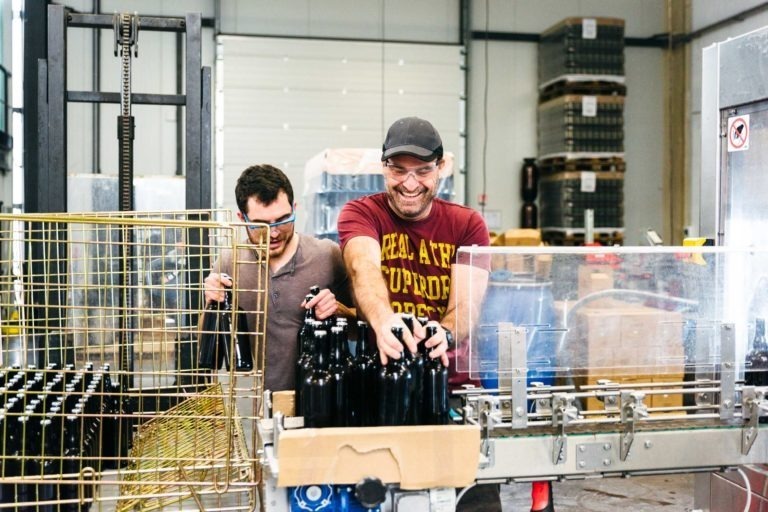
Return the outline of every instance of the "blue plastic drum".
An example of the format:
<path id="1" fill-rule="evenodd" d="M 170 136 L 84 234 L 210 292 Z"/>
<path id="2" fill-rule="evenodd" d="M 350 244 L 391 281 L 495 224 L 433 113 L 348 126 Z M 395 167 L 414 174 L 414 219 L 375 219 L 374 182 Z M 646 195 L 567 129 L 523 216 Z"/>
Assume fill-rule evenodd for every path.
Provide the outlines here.
<path id="1" fill-rule="evenodd" d="M 550 329 L 554 327 L 555 317 L 551 282 L 507 276 L 507 274 L 492 274 L 482 306 L 477 336 L 479 357 L 480 379 L 484 388 L 498 388 L 498 323 L 503 322 L 510 322 L 527 329 L 526 341 L 527 349 L 528 387 L 533 382 L 541 382 L 546 385 L 554 384 L 555 355 L 557 346 L 556 337 Z"/>

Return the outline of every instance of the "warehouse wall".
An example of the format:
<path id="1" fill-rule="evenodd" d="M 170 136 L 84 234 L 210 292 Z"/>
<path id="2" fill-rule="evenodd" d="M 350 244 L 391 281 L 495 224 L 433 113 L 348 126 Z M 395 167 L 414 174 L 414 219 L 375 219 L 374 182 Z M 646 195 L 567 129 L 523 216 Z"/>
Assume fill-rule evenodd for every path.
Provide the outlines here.
<path id="1" fill-rule="evenodd" d="M 691 165 L 689 171 L 690 188 L 689 211 L 689 221 L 694 232 L 697 228 L 700 214 L 701 154 L 701 118 L 702 50 L 708 46 L 768 25 L 768 10 L 705 34 L 691 43 L 691 85 L 689 98 L 691 115 L 690 119 L 691 137 L 689 149 Z M 695 31 L 763 3 L 757 0 L 738 0 L 729 2 L 693 2 L 692 30 Z"/>
<path id="2" fill-rule="evenodd" d="M 517 42 L 488 42 L 473 40 L 469 49 L 467 191 L 467 203 L 477 208 L 485 179 L 486 211 L 495 230 L 516 226 L 521 203 L 518 190 L 519 169 L 522 158 L 536 155 L 536 99 L 537 93 L 536 44 Z M 271 0 L 229 0 L 220 3 L 220 31 L 228 33 L 293 36 L 402 39 L 457 44 L 460 23 L 458 1 L 428 0 L 384 0 L 379 2 L 290 0 L 282 3 Z M 625 128 L 627 170 L 625 208 L 626 239 L 629 244 L 640 243 L 646 227 L 660 228 L 662 223 L 664 90 L 663 53 L 660 49 L 629 47 L 626 51 L 627 94 Z M 486 5 L 489 31 L 538 33 L 567 16 L 613 16 L 626 19 L 626 35 L 640 38 L 665 32 L 666 0 L 611 0 L 540 0 L 534 3 L 523 0 L 471 1 L 470 19 L 473 30 L 486 30 Z M 175 172 L 175 109 L 169 108 L 137 106 L 136 173 L 170 175 Z M 139 44 L 139 57 L 134 64 L 134 92 L 174 92 L 175 64 L 172 35 L 142 32 Z M 697 218 L 698 113 L 700 54 L 702 46 L 766 23 L 763 15 L 695 40 L 692 45 L 691 106 L 691 218 Z M 69 167 L 71 172 L 91 172 L 90 106 L 70 104 L 69 129 Z M 187 11 L 201 11 L 206 18 L 215 16 L 214 0 L 194 0 L 181 3 L 168 0 L 102 0 L 102 13 L 126 9 L 144 14 L 181 15 Z M 68 58 L 77 67 L 69 72 L 69 89 L 90 89 L 90 31 L 71 29 Z M 117 173 L 115 118 L 118 106 L 102 107 L 101 170 L 105 173 Z M 742 0 L 733 2 L 693 2 L 694 29 L 761 2 Z M 102 31 L 102 90 L 116 90 L 119 76 L 118 59 L 112 56 L 112 31 Z M 203 65 L 214 66 L 213 29 L 203 30 Z M 84 12 L 91 10 L 91 0 L 69 0 L 64 3 Z M 228 194 L 232 183 L 223 185 Z M 369 145 L 379 145 L 380 136 Z"/>
<path id="3" fill-rule="evenodd" d="M 502 227 L 517 227 L 522 202 L 519 191 L 519 171 L 524 157 L 536 156 L 537 45 L 532 43 L 508 42 L 487 42 L 488 64 L 487 79 L 485 65 L 486 41 L 474 40 L 470 52 L 471 79 L 469 97 L 469 204 L 478 208 L 478 197 L 483 191 L 483 170 L 486 174 L 487 213 L 501 213 Z M 625 182 L 625 239 L 628 244 L 641 244 L 645 230 L 650 227 L 660 230 L 662 220 L 663 112 L 663 55 L 660 49 L 628 47 L 625 53 L 627 96 L 625 107 L 625 148 L 627 167 Z M 488 31 L 539 33 L 566 17 L 616 17 L 625 19 L 626 36 L 645 37 L 664 32 L 664 0 L 637 2 L 631 0 L 566 2 L 553 0 L 536 1 L 534 9 L 531 2 L 495 0 L 488 3 Z M 486 30 L 486 2 L 473 2 L 472 23 L 474 30 Z M 487 155 L 483 156 L 483 146 L 487 141 Z M 487 111 L 484 106 L 487 81 Z"/>

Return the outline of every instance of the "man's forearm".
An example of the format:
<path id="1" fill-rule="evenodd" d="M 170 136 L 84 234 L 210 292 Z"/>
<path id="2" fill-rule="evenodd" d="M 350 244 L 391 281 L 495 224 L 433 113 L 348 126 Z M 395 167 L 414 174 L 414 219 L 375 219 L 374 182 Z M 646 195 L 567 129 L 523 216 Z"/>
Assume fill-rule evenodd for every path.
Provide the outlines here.
<path id="1" fill-rule="evenodd" d="M 393 311 L 391 307 L 388 292 L 379 267 L 367 263 L 365 264 L 359 264 L 358 268 L 350 269 L 357 308 L 370 323 L 375 324 L 379 323 L 391 315 Z"/>
<path id="2" fill-rule="evenodd" d="M 376 326 L 386 318 L 392 314 L 388 291 L 380 267 L 380 246 L 375 240 L 363 237 L 358 237 L 349 241 L 343 253 L 343 258 L 352 283 L 353 293 L 357 309 L 370 324 Z"/>

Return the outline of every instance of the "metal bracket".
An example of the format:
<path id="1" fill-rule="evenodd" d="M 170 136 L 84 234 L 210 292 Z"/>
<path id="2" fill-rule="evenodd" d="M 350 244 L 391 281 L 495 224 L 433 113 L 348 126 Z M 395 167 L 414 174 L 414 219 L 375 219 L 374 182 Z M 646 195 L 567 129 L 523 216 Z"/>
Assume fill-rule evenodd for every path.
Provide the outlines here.
<path id="1" fill-rule="evenodd" d="M 501 389 L 510 388 L 512 401 L 512 428 L 527 428 L 527 362 L 526 339 L 526 329 L 507 322 L 498 323 L 499 385 Z M 511 376 L 503 374 L 509 370 L 513 371 Z"/>
<path id="2" fill-rule="evenodd" d="M 554 439 L 553 448 L 553 464 L 561 464 L 565 462 L 567 457 L 567 435 L 565 430 L 566 426 L 569 422 L 577 417 L 578 412 L 573 402 L 574 398 L 568 394 L 562 393 L 553 393 L 552 404 L 553 413 L 552 418 L 553 426 L 558 427 L 558 432 Z"/>
<path id="3" fill-rule="evenodd" d="M 279 451 L 279 443 L 280 435 L 285 431 L 284 416 L 281 412 L 277 412 L 272 419 L 272 437 L 274 453 L 276 458 L 277 458 Z"/>
<path id="4" fill-rule="evenodd" d="M 721 362 L 720 375 L 720 404 L 719 413 L 721 419 L 730 419 L 734 417 L 734 406 L 736 370 L 735 357 L 736 352 L 735 341 L 735 330 L 733 324 L 722 324 L 720 331 Z"/>
<path id="5" fill-rule="evenodd" d="M 598 397 L 598 400 L 603 402 L 603 405 L 606 412 L 611 413 L 618 413 L 620 409 L 619 404 L 619 384 L 608 379 L 598 379 L 597 384 L 603 387 L 606 392 L 615 392 L 615 394 L 611 394 Z"/>
<path id="6" fill-rule="evenodd" d="M 620 454 L 621 461 L 626 461 L 631 447 L 634 440 L 635 428 L 635 423 L 642 418 L 648 416 L 647 408 L 643 401 L 645 393 L 637 391 L 623 391 L 621 394 L 621 421 L 624 426 L 624 430 L 621 435 Z"/>
<path id="7" fill-rule="evenodd" d="M 759 407 L 760 403 L 756 396 L 755 386 L 744 386 L 742 389 L 742 412 L 743 418 L 747 421 L 742 430 L 742 436 L 741 451 L 744 456 L 748 454 L 758 435 Z"/>
<path id="8" fill-rule="evenodd" d="M 477 406 L 478 408 L 477 416 L 481 431 L 481 457 L 480 468 L 491 466 L 493 463 L 493 442 L 491 438 L 495 425 L 501 421 L 500 403 L 498 397 L 488 395 L 484 395 L 478 398 Z"/>
<path id="9" fill-rule="evenodd" d="M 695 404 L 698 406 L 708 406 L 713 405 L 713 393 L 709 392 L 697 392 L 695 395 Z M 711 379 L 697 379 L 697 383 L 705 385 L 709 384 L 711 387 Z"/>
<path id="10" fill-rule="evenodd" d="M 531 384 L 533 397 L 534 411 L 540 414 L 551 417 L 553 409 L 552 408 L 552 401 L 550 391 L 551 386 L 543 384 L 542 382 L 532 382 Z M 541 396 L 536 395 L 543 394 L 549 395 L 549 397 Z"/>
<path id="11" fill-rule="evenodd" d="M 612 443 L 607 442 L 605 443 L 590 443 L 578 444 L 576 450 L 576 459 L 578 470 L 605 470 L 611 466 L 614 462 L 612 448 Z"/>

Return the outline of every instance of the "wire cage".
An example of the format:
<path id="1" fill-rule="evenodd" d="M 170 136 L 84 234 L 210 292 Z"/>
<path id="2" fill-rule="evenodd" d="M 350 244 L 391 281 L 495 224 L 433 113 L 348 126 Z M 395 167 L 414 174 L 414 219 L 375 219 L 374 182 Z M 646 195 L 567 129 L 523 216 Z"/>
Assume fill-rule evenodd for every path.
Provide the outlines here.
<path id="1" fill-rule="evenodd" d="M 255 425 L 261 411 L 268 279 L 268 229 L 251 231 L 246 239 L 242 227 L 227 221 L 211 221 L 212 212 L 189 212 L 38 215 L 0 215 L 0 496 L 0 509 L 51 511 L 127 510 L 252 510 L 258 502 L 260 476 Z M 226 250 L 231 252 L 236 272 L 252 272 L 248 290 L 237 289 L 237 275 L 233 275 L 232 311 L 238 311 L 240 297 L 248 296 L 249 309 L 241 315 L 205 307 L 203 278 Z M 205 346 L 213 355 L 213 364 L 201 362 Z M 253 363 L 240 366 L 238 357 L 247 357 Z M 237 260 L 240 254 L 248 254 L 247 262 Z"/>

